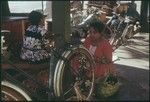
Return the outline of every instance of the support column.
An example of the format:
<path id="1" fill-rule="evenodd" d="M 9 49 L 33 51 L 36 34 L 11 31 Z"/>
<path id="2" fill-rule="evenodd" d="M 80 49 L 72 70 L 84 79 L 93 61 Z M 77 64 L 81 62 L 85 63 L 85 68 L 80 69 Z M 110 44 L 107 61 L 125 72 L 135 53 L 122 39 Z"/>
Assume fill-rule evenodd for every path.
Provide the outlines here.
<path id="1" fill-rule="evenodd" d="M 141 16 L 140 14 L 141 18 L 140 16 L 141 27 L 141 31 L 144 32 L 148 32 L 149 27 L 147 26 L 149 26 L 148 23 L 147 14 L 148 16 L 148 7 L 149 1 L 142 1 L 141 4 Z"/>
<path id="2" fill-rule="evenodd" d="M 49 86 L 50 90 L 49 91 L 49 95 L 48 99 L 51 100 L 56 100 L 54 96 L 53 82 L 55 69 L 56 67 L 56 65 L 59 59 L 59 55 L 60 57 L 62 52 L 61 48 L 64 48 L 65 44 L 70 41 L 70 31 L 71 33 L 70 26 L 70 1 L 52 1 L 52 33 L 55 34 L 55 46 L 56 48 L 52 53 L 50 61 L 49 79 Z"/>
<path id="3" fill-rule="evenodd" d="M 56 47 L 62 46 L 60 45 L 63 44 L 65 40 L 65 42 L 71 41 L 70 40 L 70 30 L 71 32 L 70 27 L 70 1 L 52 1 L 52 32 L 57 35 L 56 40 Z"/>

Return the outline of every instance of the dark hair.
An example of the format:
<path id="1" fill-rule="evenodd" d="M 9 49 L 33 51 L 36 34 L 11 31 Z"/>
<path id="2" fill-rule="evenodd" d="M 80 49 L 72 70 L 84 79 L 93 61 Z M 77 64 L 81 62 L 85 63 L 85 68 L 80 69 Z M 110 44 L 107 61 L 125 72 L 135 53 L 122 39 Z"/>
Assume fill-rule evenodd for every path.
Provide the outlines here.
<path id="1" fill-rule="evenodd" d="M 89 26 L 90 27 L 95 28 L 93 29 L 100 33 L 102 33 L 103 32 L 105 28 L 105 24 L 101 23 L 103 22 L 97 21 L 93 21 L 95 22 L 91 22 Z"/>
<path id="2" fill-rule="evenodd" d="M 43 14 L 37 11 L 33 11 L 29 14 L 28 18 L 29 22 L 33 25 L 38 25 L 43 16 Z"/>

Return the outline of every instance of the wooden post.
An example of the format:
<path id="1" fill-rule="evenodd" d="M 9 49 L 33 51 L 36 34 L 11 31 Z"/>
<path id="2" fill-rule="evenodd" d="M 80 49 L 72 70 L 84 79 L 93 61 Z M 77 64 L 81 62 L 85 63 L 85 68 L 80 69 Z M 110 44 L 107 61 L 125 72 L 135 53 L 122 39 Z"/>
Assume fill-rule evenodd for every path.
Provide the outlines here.
<path id="1" fill-rule="evenodd" d="M 141 29 L 142 32 L 148 32 L 148 28 L 149 30 L 148 25 L 147 17 L 148 13 L 148 7 L 149 1 L 141 1 L 141 13 L 140 17 Z"/>
<path id="2" fill-rule="evenodd" d="M 59 59 L 59 58 L 55 56 L 57 55 L 61 55 L 62 51 L 61 53 L 60 49 L 65 46 L 66 42 L 69 42 L 70 40 L 70 30 L 71 32 L 70 27 L 70 1 L 52 1 L 52 33 L 55 34 L 55 45 L 56 49 L 53 51 L 51 56 L 50 63 L 49 85 L 50 90 L 49 91 L 49 95 L 48 99 L 51 100 L 55 100 L 53 93 L 53 81 L 55 69 L 57 63 Z M 57 51 L 58 53 L 55 52 Z"/>
<path id="3" fill-rule="evenodd" d="M 8 6 L 8 1 L 1 1 L 1 17 L 9 16 L 10 15 L 9 4 Z"/>
<path id="4" fill-rule="evenodd" d="M 57 35 L 56 40 L 56 47 L 62 46 L 61 45 L 65 42 L 69 42 L 70 40 L 70 1 L 52 1 L 52 33 L 56 34 Z"/>

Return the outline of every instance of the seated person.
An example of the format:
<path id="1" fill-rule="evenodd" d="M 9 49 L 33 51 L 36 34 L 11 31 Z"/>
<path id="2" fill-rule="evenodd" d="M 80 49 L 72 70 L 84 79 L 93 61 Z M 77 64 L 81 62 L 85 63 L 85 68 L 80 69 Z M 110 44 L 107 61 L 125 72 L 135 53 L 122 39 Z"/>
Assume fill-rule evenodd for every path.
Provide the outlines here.
<path id="1" fill-rule="evenodd" d="M 104 37 L 105 33 L 103 33 L 104 29 L 105 29 L 105 25 L 101 22 L 97 21 L 99 22 L 91 22 L 91 24 L 89 26 L 89 34 L 87 38 L 85 40 L 84 45 L 94 57 L 96 63 L 95 74 L 96 79 L 104 76 L 111 70 L 112 71 L 114 71 L 112 59 L 112 54 L 113 50 L 112 47 L 107 39 Z"/>
<path id="2" fill-rule="evenodd" d="M 28 19 L 30 24 L 28 28 L 26 29 L 23 39 L 23 45 L 21 51 L 21 56 L 20 54 L 21 59 L 32 62 L 38 62 L 49 59 L 50 57 L 50 53 L 47 52 L 44 48 L 44 43 L 45 39 L 44 39 L 47 31 L 46 30 L 43 26 L 44 22 L 44 15 L 41 13 L 37 11 L 33 11 L 29 14 L 29 18 Z"/>
<path id="3" fill-rule="evenodd" d="M 140 18 L 140 15 L 136 9 L 136 4 L 132 2 L 133 3 L 129 3 L 128 5 L 128 9 L 126 13 L 126 16 L 130 16 L 136 19 L 137 20 L 141 19 Z"/>

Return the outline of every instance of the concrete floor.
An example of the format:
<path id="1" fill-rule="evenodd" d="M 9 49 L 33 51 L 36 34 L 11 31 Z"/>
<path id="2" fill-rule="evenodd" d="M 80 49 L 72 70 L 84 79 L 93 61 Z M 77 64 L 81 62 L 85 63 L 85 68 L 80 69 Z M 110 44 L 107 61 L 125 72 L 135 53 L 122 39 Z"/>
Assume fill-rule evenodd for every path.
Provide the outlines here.
<path id="1" fill-rule="evenodd" d="M 110 101 L 149 101 L 149 33 L 138 33 L 132 38 L 128 40 L 128 44 L 127 44 L 124 46 L 122 46 L 115 51 L 113 55 L 115 55 L 113 56 L 119 59 L 120 60 L 115 61 L 115 65 L 117 69 L 118 73 L 119 79 L 121 83 L 120 89 L 117 94 L 105 100 Z"/>

